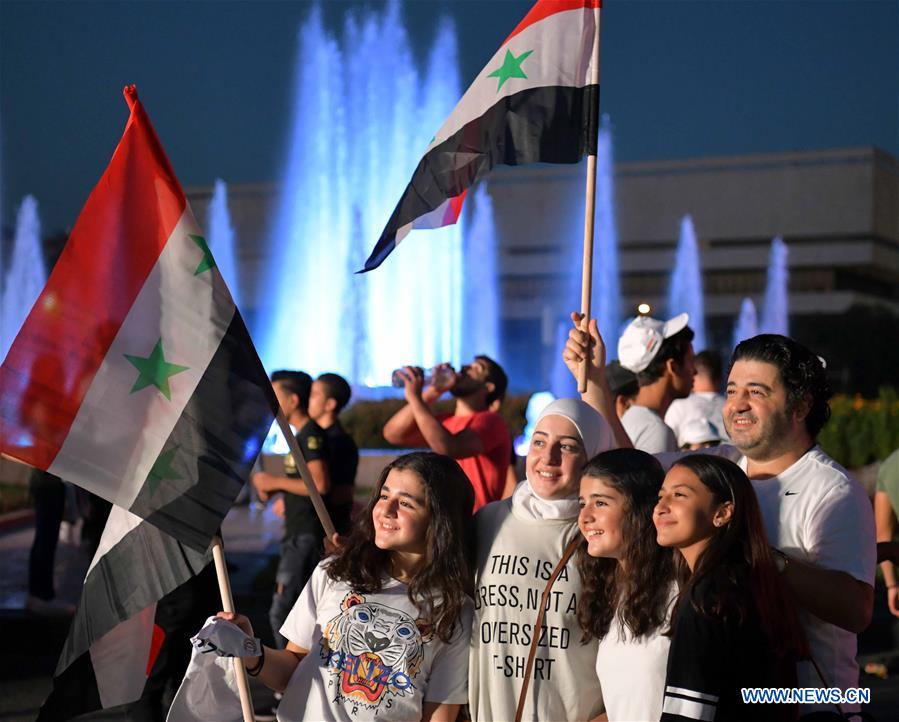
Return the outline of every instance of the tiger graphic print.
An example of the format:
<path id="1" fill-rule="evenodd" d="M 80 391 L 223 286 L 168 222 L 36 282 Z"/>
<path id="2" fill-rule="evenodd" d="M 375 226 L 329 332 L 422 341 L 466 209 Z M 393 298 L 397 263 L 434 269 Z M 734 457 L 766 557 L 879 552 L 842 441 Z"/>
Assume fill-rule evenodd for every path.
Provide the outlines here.
<path id="1" fill-rule="evenodd" d="M 322 634 L 320 654 L 323 666 L 329 670 L 331 678 L 329 685 L 335 692 L 334 701 L 344 703 L 348 708 L 359 707 L 377 709 L 387 700 L 387 708 L 391 707 L 390 698 L 412 694 L 424 655 L 424 644 L 431 639 L 427 632 L 423 635 L 416 621 L 403 611 L 377 603 L 367 603 L 362 595 L 350 592 L 343 600 L 340 613 L 328 622 Z"/>

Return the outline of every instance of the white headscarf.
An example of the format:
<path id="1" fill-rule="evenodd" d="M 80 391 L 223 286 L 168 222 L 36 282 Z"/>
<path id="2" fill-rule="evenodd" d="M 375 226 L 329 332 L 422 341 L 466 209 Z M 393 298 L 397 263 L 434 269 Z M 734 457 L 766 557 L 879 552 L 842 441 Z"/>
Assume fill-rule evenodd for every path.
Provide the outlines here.
<path id="1" fill-rule="evenodd" d="M 535 423 L 535 429 L 543 418 L 550 415 L 563 417 L 572 423 L 578 431 L 588 459 L 601 452 L 615 447 L 614 438 L 610 427 L 597 411 L 581 400 L 565 398 L 554 401 L 545 407 Z M 529 479 L 527 479 L 516 487 L 512 497 L 513 508 L 529 517 L 537 519 L 568 519 L 576 517 L 579 511 L 577 497 L 553 500 L 543 499 L 534 492 Z"/>

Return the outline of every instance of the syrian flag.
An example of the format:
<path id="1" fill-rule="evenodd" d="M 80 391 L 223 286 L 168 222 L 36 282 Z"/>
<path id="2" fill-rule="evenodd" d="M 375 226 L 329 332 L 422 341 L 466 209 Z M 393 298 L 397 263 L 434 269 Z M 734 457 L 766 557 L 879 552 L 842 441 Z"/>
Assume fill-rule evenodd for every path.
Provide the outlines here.
<path id="1" fill-rule="evenodd" d="M 139 699 L 165 638 L 165 631 L 155 621 L 158 601 L 200 572 L 210 560 L 211 555 L 191 549 L 128 511 L 113 506 L 97 551 L 85 579 L 80 602 L 56 670 L 52 690 L 40 711 L 37 722 L 60 722 L 82 714 L 134 702 Z"/>
<path id="2" fill-rule="evenodd" d="M 586 154 L 595 155 L 599 104 L 598 53 L 601 0 L 538 0 L 474 81 L 431 142 L 362 271 L 376 269 L 412 229 L 435 228 L 457 223 L 467 190 L 497 164 L 516 165 L 539 162 L 550 163 L 576 163 Z"/>
<path id="3" fill-rule="evenodd" d="M 131 112 L 122 138 L 101 180 L 92 192 L 51 275 L 0 368 L 0 452 L 76 484 L 146 520 L 193 548 L 204 552 L 248 474 L 277 410 L 277 401 L 245 327 L 134 88 L 124 90 Z"/>

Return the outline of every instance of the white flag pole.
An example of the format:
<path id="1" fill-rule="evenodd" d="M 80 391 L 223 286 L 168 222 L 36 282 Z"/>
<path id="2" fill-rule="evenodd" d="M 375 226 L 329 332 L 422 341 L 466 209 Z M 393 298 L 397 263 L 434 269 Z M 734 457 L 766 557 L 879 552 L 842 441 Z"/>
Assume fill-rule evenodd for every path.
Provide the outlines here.
<path id="1" fill-rule="evenodd" d="M 213 540 L 212 547 L 213 557 L 222 603 L 223 611 L 230 613 L 235 613 L 229 577 L 227 571 L 221 537 L 216 535 Z M 233 657 L 232 661 L 236 678 L 244 722 L 256 722 L 250 693 L 248 677 L 242 659 L 238 657 Z"/>
<path id="2" fill-rule="evenodd" d="M 591 310 L 594 230 L 596 187 L 596 171 L 597 157 L 595 152 L 587 157 L 586 197 L 585 212 L 583 261 L 582 268 L 581 320 L 580 329 L 587 334 Z M 599 113 L 600 49 L 600 20 L 601 8 L 597 6 L 594 10 L 595 26 L 595 38 L 591 63 L 591 85 L 596 87 L 597 96 L 594 104 L 590 109 L 589 131 L 594 147 L 598 141 Z M 589 356 L 580 364 L 578 376 L 578 391 L 583 394 L 587 389 L 587 377 L 590 360 Z"/>

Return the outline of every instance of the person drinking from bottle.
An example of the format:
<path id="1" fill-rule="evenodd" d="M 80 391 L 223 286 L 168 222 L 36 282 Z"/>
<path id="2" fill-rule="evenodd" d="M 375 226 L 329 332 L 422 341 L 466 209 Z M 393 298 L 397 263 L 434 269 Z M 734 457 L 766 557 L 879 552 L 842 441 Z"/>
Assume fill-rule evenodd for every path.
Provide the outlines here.
<path id="1" fill-rule="evenodd" d="M 503 497 L 507 471 L 511 455 L 511 439 L 503 418 L 488 408 L 495 402 L 503 399 L 507 386 L 507 376 L 498 363 L 484 355 L 478 355 L 458 373 L 437 374 L 426 387 L 422 370 L 409 366 L 404 367 L 397 372 L 404 384 L 406 404 L 385 425 L 383 435 L 388 442 L 403 447 L 428 447 L 433 451 L 455 458 L 465 472 L 474 489 L 476 510 Z M 452 414 L 435 413 L 431 406 L 448 390 L 455 399 L 455 407 Z"/>

